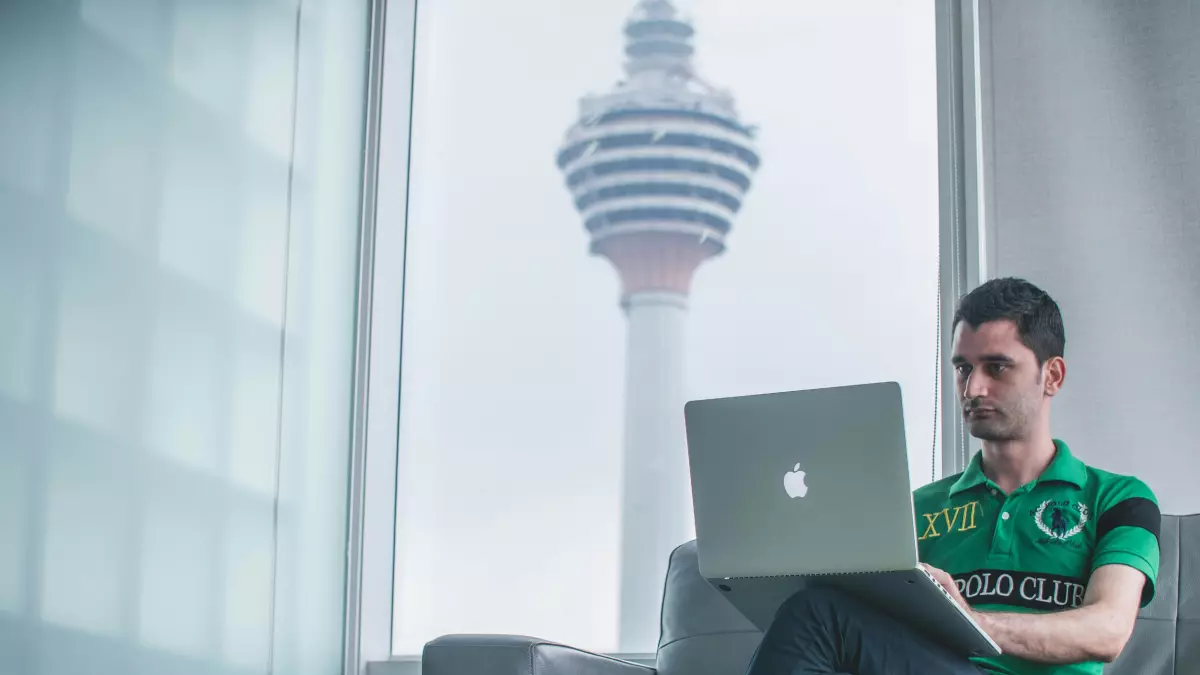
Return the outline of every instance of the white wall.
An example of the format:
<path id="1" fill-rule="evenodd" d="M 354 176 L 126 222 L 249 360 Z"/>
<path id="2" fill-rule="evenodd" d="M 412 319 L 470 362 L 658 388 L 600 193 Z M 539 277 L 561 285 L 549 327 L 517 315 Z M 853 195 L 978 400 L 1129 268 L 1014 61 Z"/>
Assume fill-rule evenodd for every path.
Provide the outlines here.
<path id="1" fill-rule="evenodd" d="M 1158 493 L 1164 513 L 1200 512 L 1200 492 L 1194 488 L 1200 465 L 1195 420 L 1200 399 L 1200 192 L 1200 10 L 1189 0 L 1163 0 L 1151 3 L 1074 1 L 1007 0 L 982 4 L 981 33 L 985 109 L 991 129 L 984 139 L 991 149 L 988 182 L 992 276 L 1023 275 L 1051 292 L 1063 310 L 1067 336 L 1068 383 L 1055 408 L 1054 429 L 1085 461 L 1109 470 L 1141 476 Z"/>

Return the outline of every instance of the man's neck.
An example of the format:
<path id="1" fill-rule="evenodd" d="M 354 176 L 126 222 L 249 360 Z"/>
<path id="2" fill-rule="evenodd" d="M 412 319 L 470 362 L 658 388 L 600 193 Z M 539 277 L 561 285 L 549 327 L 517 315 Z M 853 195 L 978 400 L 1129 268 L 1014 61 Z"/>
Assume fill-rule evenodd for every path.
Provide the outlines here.
<path id="1" fill-rule="evenodd" d="M 1037 479 L 1052 462 L 1056 454 L 1056 448 L 1049 431 L 1028 439 L 1005 441 L 983 441 L 983 473 L 1007 494 Z"/>

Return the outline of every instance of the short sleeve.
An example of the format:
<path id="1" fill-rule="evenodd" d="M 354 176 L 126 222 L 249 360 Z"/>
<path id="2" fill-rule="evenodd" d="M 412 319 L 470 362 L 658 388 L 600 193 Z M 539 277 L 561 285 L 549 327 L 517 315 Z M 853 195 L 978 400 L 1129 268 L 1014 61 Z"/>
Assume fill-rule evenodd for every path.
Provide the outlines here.
<path id="1" fill-rule="evenodd" d="M 1113 484 L 1102 491 L 1098 505 L 1096 544 L 1092 561 L 1092 571 L 1104 565 L 1121 564 L 1141 571 L 1146 579 L 1140 604 L 1143 608 L 1154 598 L 1160 559 L 1159 539 L 1161 516 L 1155 495 L 1143 482 L 1133 477 L 1116 477 Z"/>

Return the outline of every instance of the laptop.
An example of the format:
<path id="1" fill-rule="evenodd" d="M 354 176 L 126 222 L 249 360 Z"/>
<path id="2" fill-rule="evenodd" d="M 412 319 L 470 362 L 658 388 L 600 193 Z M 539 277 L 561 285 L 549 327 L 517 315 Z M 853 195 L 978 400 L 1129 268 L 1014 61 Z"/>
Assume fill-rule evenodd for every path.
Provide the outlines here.
<path id="1" fill-rule="evenodd" d="M 1001 649 L 919 564 L 900 387 L 895 381 L 831 388 L 694 401 L 685 404 L 685 422 L 692 484 L 699 571 L 759 630 L 768 628 L 781 604 L 797 591 L 813 583 L 837 586 L 920 630 L 935 641 L 964 656 L 996 656 Z"/>

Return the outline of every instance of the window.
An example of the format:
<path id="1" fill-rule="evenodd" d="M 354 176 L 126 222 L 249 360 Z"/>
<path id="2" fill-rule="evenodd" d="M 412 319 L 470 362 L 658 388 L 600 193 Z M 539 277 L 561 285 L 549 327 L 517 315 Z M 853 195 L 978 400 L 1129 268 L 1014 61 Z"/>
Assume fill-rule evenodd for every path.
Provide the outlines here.
<path id="1" fill-rule="evenodd" d="M 913 486 L 930 481 L 935 428 L 938 265 L 937 123 L 933 8 L 873 4 L 692 0 L 682 13 L 666 0 L 557 2 L 550 0 L 450 0 L 419 5 L 417 29 L 400 394 L 394 653 L 412 656 L 438 634 L 466 632 L 531 634 L 602 652 L 653 653 L 666 554 L 692 536 L 681 406 L 689 399 L 891 380 L 903 386 Z"/>
<path id="2" fill-rule="evenodd" d="M 342 660 L 347 494 L 359 257 L 360 204 L 369 2 L 263 0 L 235 3 L 17 0 L 0 4 L 0 287 L 0 672 L 45 675 L 133 672 L 231 674 L 335 672 Z"/>

